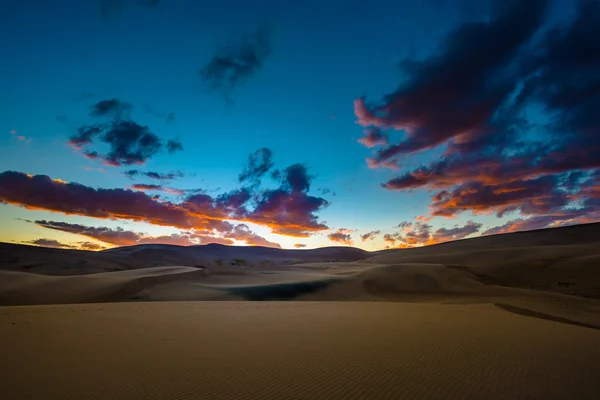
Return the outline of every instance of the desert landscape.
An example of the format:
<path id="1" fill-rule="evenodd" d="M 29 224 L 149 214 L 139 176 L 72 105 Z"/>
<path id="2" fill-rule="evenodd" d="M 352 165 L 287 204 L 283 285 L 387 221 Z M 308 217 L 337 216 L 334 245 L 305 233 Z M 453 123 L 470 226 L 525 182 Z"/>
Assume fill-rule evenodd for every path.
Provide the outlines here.
<path id="1" fill-rule="evenodd" d="M 114 398 L 151 399 L 203 398 L 218 399 L 328 399 L 335 398 L 396 399 L 508 399 L 595 398 L 600 388 L 600 373 L 596 367 L 600 357 L 600 224 L 589 224 L 469 239 L 420 248 L 369 252 L 345 246 L 307 250 L 285 250 L 257 247 L 141 245 L 94 252 L 53 249 L 3 243 L 0 248 L 0 344 L 7 368 L 0 388 L 5 399 L 99 399 Z"/>

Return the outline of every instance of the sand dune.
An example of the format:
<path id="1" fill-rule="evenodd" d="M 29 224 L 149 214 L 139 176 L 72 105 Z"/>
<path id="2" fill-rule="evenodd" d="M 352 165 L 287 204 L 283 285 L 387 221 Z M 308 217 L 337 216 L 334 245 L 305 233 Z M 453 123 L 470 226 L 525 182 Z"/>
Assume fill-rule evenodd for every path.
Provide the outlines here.
<path id="1" fill-rule="evenodd" d="M 0 381 L 0 394 L 11 399 L 160 399 L 462 399 L 596 399 L 600 388 L 600 335 L 597 330 L 516 314 L 491 304 L 455 305 L 395 303 L 313 302 L 220 302 L 166 303 L 156 302 L 0 308 L 0 348 L 6 368 Z"/>
<path id="2" fill-rule="evenodd" d="M 261 248 L 213 246 L 135 246 L 96 253 L 47 249 L 5 244 L 0 245 L 0 306 L 0 353 L 8 367 L 0 383 L 0 397 L 14 399 L 259 399 L 266 398 L 289 399 L 596 399 L 600 389 L 600 373 L 596 365 L 600 357 L 600 224 L 471 239 L 418 249 L 366 252 L 348 247 L 293 251 Z"/>
<path id="3" fill-rule="evenodd" d="M 450 265 L 468 271 L 479 280 L 486 283 L 512 287 L 550 291 L 584 297 L 600 299 L 600 223 L 516 233 L 464 240 L 421 248 L 386 251 L 364 261 L 378 264 L 429 263 Z"/>
<path id="4" fill-rule="evenodd" d="M 200 246 L 146 245 L 123 247 L 96 252 L 47 248 L 25 245 L 0 243 L 0 270 L 27 272 L 48 275 L 76 275 L 155 267 L 180 265 L 184 266 L 255 267 L 267 268 L 271 266 L 290 265 L 296 263 L 319 262 L 354 261 L 369 257 L 375 254 L 360 249 L 348 247 L 332 247 L 304 250 L 287 250 L 259 247 L 240 246 L 240 247 L 212 244 Z"/>

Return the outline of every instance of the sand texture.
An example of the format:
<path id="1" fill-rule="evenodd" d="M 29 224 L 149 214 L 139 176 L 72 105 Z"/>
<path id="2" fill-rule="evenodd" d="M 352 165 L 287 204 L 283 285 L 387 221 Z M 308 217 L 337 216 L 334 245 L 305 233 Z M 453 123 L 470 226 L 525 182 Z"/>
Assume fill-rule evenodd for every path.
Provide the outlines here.
<path id="1" fill-rule="evenodd" d="M 0 309 L 0 342 L 5 368 L 0 390 L 6 399 L 229 399 L 596 399 L 600 388 L 600 334 L 598 330 L 516 314 L 491 304 L 453 305 L 396 303 L 314 302 L 156 302 L 45 306 L 9 307 Z"/>

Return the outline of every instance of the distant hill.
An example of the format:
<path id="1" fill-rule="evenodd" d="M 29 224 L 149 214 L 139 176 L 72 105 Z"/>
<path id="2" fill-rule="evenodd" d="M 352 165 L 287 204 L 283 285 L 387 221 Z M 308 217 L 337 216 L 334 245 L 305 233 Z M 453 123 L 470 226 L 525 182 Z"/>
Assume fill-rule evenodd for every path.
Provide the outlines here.
<path id="1" fill-rule="evenodd" d="M 0 270 L 25 272 L 48 275 L 74 275 L 127 270 L 152 267 L 173 266 L 261 266 L 265 267 L 287 265 L 297 263 L 347 261 L 359 261 L 375 254 L 353 247 L 331 247 L 303 250 L 289 250 L 252 246 L 227 246 L 216 244 L 193 246 L 183 246 L 152 244 L 122 247 L 97 252 L 77 250 L 47 248 L 20 244 L 0 243 Z"/>

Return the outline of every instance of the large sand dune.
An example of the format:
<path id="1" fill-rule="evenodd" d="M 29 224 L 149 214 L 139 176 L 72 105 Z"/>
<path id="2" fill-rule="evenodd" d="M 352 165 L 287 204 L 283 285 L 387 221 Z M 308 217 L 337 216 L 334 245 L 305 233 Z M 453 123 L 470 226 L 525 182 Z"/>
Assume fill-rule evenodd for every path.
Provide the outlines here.
<path id="1" fill-rule="evenodd" d="M 600 389 L 600 278 L 600 224 L 578 226 L 473 239 L 416 249 L 367 252 L 349 247 L 291 251 L 261 248 L 213 246 L 137 246 L 94 253 L 45 249 L 5 244 L 0 247 L 0 306 L 0 344 L 0 351 L 9 370 L 0 384 L 0 394 L 11 399 L 103 399 L 108 398 L 159 399 L 253 399 L 257 398 L 310 399 L 356 398 L 361 399 L 596 399 Z"/>

